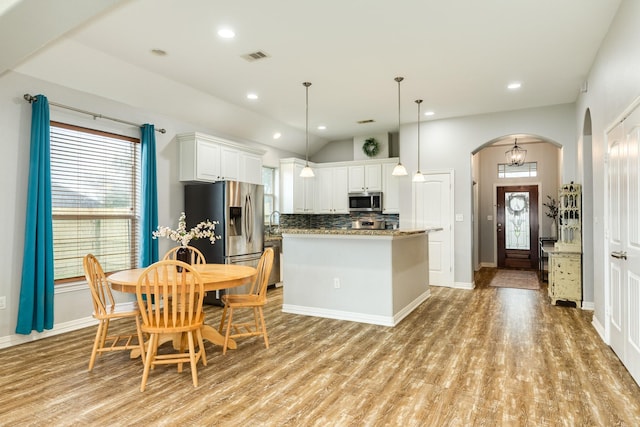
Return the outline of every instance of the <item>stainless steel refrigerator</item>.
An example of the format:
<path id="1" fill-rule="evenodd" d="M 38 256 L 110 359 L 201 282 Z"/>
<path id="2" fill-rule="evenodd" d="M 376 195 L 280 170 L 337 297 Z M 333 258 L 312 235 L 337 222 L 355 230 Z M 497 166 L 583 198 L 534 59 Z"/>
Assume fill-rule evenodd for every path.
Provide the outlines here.
<path id="1" fill-rule="evenodd" d="M 205 220 L 218 221 L 215 233 L 221 237 L 213 246 L 208 239 L 200 239 L 194 240 L 190 243 L 202 252 L 209 263 L 221 263 L 247 265 L 256 267 L 264 249 L 263 244 L 264 221 L 263 216 L 264 203 L 263 186 L 235 181 L 223 181 L 210 184 L 189 184 L 184 187 L 186 220 L 188 229 Z M 222 292 L 209 292 L 205 301 L 211 304 L 217 304 Z M 249 285 L 226 290 L 230 293 L 247 293 Z"/>

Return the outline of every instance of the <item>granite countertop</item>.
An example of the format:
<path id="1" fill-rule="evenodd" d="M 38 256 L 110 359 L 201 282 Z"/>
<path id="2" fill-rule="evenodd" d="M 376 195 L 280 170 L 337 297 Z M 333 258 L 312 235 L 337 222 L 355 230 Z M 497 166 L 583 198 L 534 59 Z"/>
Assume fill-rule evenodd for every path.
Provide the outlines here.
<path id="1" fill-rule="evenodd" d="M 264 242 L 280 241 L 282 240 L 282 236 L 280 233 L 276 234 L 270 233 L 265 233 L 264 236 Z"/>
<path id="2" fill-rule="evenodd" d="M 353 235 L 390 236 L 402 236 L 427 233 L 433 231 L 438 231 L 442 229 L 434 227 L 427 227 L 422 229 L 382 229 L 378 230 L 364 229 L 282 229 L 282 234 L 311 234 L 334 235 Z"/>

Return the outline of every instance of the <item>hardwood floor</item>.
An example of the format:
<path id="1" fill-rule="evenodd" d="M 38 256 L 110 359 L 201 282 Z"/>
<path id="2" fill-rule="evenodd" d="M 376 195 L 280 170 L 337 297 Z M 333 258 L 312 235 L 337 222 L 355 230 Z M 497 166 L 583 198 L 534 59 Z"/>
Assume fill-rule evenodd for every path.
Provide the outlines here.
<path id="1" fill-rule="evenodd" d="M 86 372 L 95 328 L 91 328 L 1 350 L 2 372 L 0 379 L 0 426 L 212 425 L 235 426 L 631 426 L 640 424 L 640 389 L 591 325 L 591 312 L 550 305 L 545 291 L 487 287 L 495 269 L 482 269 L 477 278 L 477 288 L 472 291 L 433 287 L 431 297 L 395 328 L 280 313 L 282 289 L 271 289 L 265 313 L 271 346 L 268 351 L 260 337 L 238 341 L 238 348 L 222 356 L 220 348 L 206 344 L 208 366 L 198 367 L 199 387 L 193 389 L 188 365 L 180 375 L 174 367 L 159 367 L 151 372 L 145 393 L 139 391 L 143 364 L 138 360 L 130 360 L 127 354 L 109 353 L 99 357 L 92 372 Z M 207 317 L 212 325 L 219 321 L 221 308 L 209 306 Z"/>

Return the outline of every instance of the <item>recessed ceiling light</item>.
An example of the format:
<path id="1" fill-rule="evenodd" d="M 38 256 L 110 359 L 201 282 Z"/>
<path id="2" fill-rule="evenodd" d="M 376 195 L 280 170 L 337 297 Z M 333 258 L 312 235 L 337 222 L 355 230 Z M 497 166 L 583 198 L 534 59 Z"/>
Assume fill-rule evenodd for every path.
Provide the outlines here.
<path id="1" fill-rule="evenodd" d="M 326 130 L 327 127 L 324 125 L 318 125 L 317 128 L 319 130 Z"/>
<path id="2" fill-rule="evenodd" d="M 235 33 L 232 29 L 228 28 L 221 28 L 223 29 L 219 29 L 217 33 L 221 38 L 230 39 L 234 38 L 235 37 Z"/>
<path id="3" fill-rule="evenodd" d="M 273 135 L 273 139 L 278 139 L 282 136 L 280 132 L 275 132 Z"/>
<path id="4" fill-rule="evenodd" d="M 248 93 L 247 95 L 247 99 L 253 100 L 257 100 L 258 99 L 258 95 L 254 93 Z"/>
<path id="5" fill-rule="evenodd" d="M 508 84 L 507 88 L 511 90 L 519 89 L 521 87 L 521 83 L 519 82 L 513 82 L 509 84 Z"/>
<path id="6" fill-rule="evenodd" d="M 427 111 L 423 114 L 426 116 L 433 116 L 435 113 L 432 111 Z"/>
<path id="7" fill-rule="evenodd" d="M 167 52 L 164 50 L 155 48 L 157 49 L 151 49 L 151 53 L 158 56 L 163 56 L 167 55 Z"/>

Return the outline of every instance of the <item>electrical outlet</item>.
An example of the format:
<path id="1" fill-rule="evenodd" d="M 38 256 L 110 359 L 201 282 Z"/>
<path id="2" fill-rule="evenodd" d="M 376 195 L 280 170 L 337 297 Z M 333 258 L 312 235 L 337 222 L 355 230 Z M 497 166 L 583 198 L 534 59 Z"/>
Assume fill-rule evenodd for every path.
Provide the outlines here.
<path id="1" fill-rule="evenodd" d="M 339 278 L 334 278 L 334 288 L 336 289 L 340 288 L 340 282 Z"/>
<path id="2" fill-rule="evenodd" d="M 6 309 L 6 296 L 0 296 L 0 309 Z"/>

